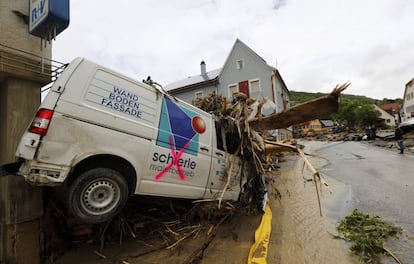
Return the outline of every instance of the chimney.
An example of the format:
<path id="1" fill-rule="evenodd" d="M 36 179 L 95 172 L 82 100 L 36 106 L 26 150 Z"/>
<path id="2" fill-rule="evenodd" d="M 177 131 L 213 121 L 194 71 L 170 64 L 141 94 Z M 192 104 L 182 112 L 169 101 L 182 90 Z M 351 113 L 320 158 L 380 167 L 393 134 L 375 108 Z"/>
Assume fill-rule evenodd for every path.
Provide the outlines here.
<path id="1" fill-rule="evenodd" d="M 203 59 L 200 64 L 201 71 L 201 75 L 205 76 L 206 74 L 206 64 Z"/>

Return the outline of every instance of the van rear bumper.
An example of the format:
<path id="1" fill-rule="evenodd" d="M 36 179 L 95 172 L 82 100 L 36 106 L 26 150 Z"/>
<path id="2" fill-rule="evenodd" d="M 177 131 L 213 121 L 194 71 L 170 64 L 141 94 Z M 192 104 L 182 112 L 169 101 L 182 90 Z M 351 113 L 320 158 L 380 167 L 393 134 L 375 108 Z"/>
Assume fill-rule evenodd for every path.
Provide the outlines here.
<path id="1" fill-rule="evenodd" d="M 53 164 L 41 163 L 34 161 L 30 161 L 26 160 L 20 168 L 18 174 L 24 176 L 26 180 L 30 183 L 34 185 L 41 186 L 56 186 L 62 184 L 66 178 L 70 170 L 70 167 L 57 165 Z"/>

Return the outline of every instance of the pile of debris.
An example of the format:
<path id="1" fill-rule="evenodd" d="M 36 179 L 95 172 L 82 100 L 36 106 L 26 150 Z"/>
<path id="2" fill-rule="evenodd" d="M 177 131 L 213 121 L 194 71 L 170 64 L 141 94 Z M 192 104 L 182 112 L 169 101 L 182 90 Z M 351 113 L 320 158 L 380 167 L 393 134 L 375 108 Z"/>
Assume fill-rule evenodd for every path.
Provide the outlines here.
<path id="1" fill-rule="evenodd" d="M 378 131 L 375 139 L 368 140 L 366 136 L 363 132 L 342 132 L 334 134 L 328 134 L 320 135 L 309 137 L 302 138 L 302 140 L 317 141 L 363 141 L 376 146 L 380 147 L 394 150 L 399 151 L 399 147 L 395 138 L 393 130 L 388 130 L 384 131 Z M 405 152 L 410 153 L 414 153 L 414 131 L 412 131 L 404 134 L 404 142 Z M 378 134 L 383 134 L 386 136 L 381 136 Z"/>
<path id="2" fill-rule="evenodd" d="M 200 238 L 204 241 L 183 263 L 194 263 L 203 256 L 204 251 L 215 237 L 218 229 L 223 222 L 234 215 L 247 213 L 245 208 L 225 202 L 219 210 L 216 203 L 210 202 L 197 203 L 184 199 L 175 199 L 158 197 L 136 196 L 131 197 L 126 206 L 119 216 L 105 223 L 95 225 L 80 222 L 66 213 L 63 205 L 59 204 L 59 199 L 53 199 L 55 194 L 53 189 L 49 189 L 51 198 L 45 213 L 43 223 L 45 244 L 42 263 L 54 263 L 56 259 L 66 251 L 73 248 L 81 248 L 85 245 L 93 245 L 93 252 L 98 258 L 107 260 L 111 263 L 127 263 L 141 257 L 164 249 L 172 251 L 178 249 L 186 240 Z M 142 245 L 126 255 L 119 256 L 105 253 L 105 249 L 112 245 L 127 243 L 132 240 Z"/>
<path id="3" fill-rule="evenodd" d="M 392 134 L 392 136 L 384 138 L 377 137 L 375 140 L 369 140 L 368 143 L 369 143 L 376 146 L 385 148 L 390 149 L 394 149 L 395 151 L 399 151 L 399 147 L 396 140 L 394 136 Z M 404 150 L 405 152 L 410 153 L 414 153 L 414 131 L 404 134 L 404 141 L 403 139 L 405 149 Z"/>
<path id="4" fill-rule="evenodd" d="M 263 176 L 268 168 L 272 168 L 273 166 L 271 155 L 287 151 L 296 151 L 305 159 L 304 153 L 297 148 L 294 141 L 281 143 L 269 140 L 270 136 L 267 131 L 282 128 L 286 128 L 292 125 L 315 119 L 338 111 L 339 103 L 339 95 L 351 84 L 348 83 L 336 86 L 330 94 L 296 106 L 280 113 L 276 113 L 276 106 L 268 99 L 259 100 L 248 98 L 245 94 L 238 92 L 233 94 L 233 100 L 229 103 L 225 97 L 216 95 L 214 92 L 203 98 L 198 98 L 192 102 L 193 104 L 205 111 L 212 113 L 216 118 L 217 135 L 219 139 L 219 143 L 226 152 L 242 158 L 244 162 L 248 163 L 248 167 L 253 169 L 247 174 L 247 187 L 242 195 L 250 198 L 245 206 L 251 206 L 264 209 L 266 190 L 266 184 Z M 222 197 L 227 188 L 227 183 L 223 189 L 221 196 L 218 203 L 220 207 Z M 233 164 L 229 165 L 230 169 L 228 174 L 228 182 L 230 179 Z M 314 176 L 320 180 L 321 180 L 315 169 Z M 308 162 L 308 166 L 312 166 Z"/>
<path id="5" fill-rule="evenodd" d="M 221 135 L 221 143 L 225 151 L 229 153 L 239 155 L 247 162 L 251 162 L 255 171 L 252 176 L 265 173 L 264 168 L 269 166 L 267 156 L 272 153 L 276 153 L 288 150 L 292 150 L 294 148 L 276 142 L 270 141 L 268 131 L 281 128 L 286 128 L 292 125 L 315 119 L 338 111 L 339 103 L 339 95 L 351 84 L 347 83 L 345 84 L 336 86 L 330 94 L 296 106 L 280 113 L 276 113 L 276 107 L 272 101 L 266 99 L 260 100 L 248 98 L 245 94 L 238 92 L 233 94 L 233 101 L 228 103 L 225 97 L 216 95 L 214 92 L 203 98 L 198 98 L 192 103 L 196 106 L 215 115 L 219 134 L 217 135 Z"/>

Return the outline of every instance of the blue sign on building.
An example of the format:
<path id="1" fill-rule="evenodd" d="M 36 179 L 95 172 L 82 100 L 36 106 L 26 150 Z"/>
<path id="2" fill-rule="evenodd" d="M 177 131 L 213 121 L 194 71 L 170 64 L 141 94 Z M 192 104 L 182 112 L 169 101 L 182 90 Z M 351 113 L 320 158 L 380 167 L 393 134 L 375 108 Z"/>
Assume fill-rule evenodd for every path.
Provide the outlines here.
<path id="1" fill-rule="evenodd" d="M 69 26 L 69 0 L 30 0 L 29 10 L 30 8 L 29 21 L 29 33 L 36 36 L 49 40 L 56 37 L 56 36 Z"/>

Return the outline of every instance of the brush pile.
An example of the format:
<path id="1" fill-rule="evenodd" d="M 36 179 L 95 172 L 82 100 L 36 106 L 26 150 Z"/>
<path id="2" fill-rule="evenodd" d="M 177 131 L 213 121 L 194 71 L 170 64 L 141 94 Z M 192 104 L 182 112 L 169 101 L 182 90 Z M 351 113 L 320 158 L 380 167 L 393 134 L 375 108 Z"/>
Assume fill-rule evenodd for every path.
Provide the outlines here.
<path id="1" fill-rule="evenodd" d="M 391 255 L 397 263 L 401 263 L 390 250 L 384 247 L 384 242 L 389 239 L 397 236 L 402 233 L 402 229 L 389 222 L 383 220 L 378 216 L 372 216 L 361 212 L 354 208 L 354 211 L 343 219 L 338 225 L 337 230 L 344 235 L 344 239 L 353 243 L 350 249 L 352 253 L 360 257 L 361 261 L 364 263 L 381 263 L 380 259 L 381 255 Z"/>
<path id="2" fill-rule="evenodd" d="M 272 159 L 269 159 L 269 154 L 278 152 L 295 150 L 294 143 L 290 144 L 284 144 L 271 141 L 271 135 L 270 131 L 281 128 L 286 128 L 295 124 L 308 121 L 319 118 L 338 111 L 339 103 L 339 95 L 351 84 L 348 83 L 336 86 L 330 94 L 296 106 L 279 113 L 276 112 L 276 105 L 271 101 L 267 99 L 259 100 L 248 98 L 244 93 L 238 92 L 233 94 L 233 100 L 228 103 L 226 97 L 220 96 L 213 92 L 206 97 L 202 98 L 198 98 L 193 101 L 193 105 L 207 112 L 214 114 L 216 118 L 217 135 L 219 139 L 219 144 L 225 152 L 241 157 L 244 162 L 248 163 L 248 167 L 253 169 L 247 176 L 248 188 L 245 190 L 256 194 L 255 199 L 260 200 L 253 204 L 260 205 L 265 191 L 266 193 L 263 177 L 266 168 L 272 168 Z M 225 185 L 223 193 L 227 190 Z M 227 175 L 229 180 L 231 175 Z"/>

